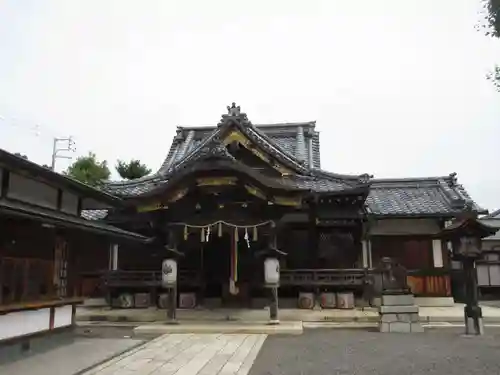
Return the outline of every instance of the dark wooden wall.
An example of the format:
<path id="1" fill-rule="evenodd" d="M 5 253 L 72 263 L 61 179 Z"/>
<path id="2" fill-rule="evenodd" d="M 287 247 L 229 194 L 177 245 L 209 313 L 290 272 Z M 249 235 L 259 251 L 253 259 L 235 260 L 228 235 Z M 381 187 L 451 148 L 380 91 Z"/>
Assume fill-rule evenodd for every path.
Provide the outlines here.
<path id="1" fill-rule="evenodd" d="M 415 237 L 405 236 L 374 236 L 371 239 L 373 265 L 376 266 L 382 257 L 390 257 L 396 260 L 406 268 L 410 270 L 415 269 L 425 269 L 432 268 L 433 264 L 432 251 L 432 240 L 430 237 L 420 236 Z"/>

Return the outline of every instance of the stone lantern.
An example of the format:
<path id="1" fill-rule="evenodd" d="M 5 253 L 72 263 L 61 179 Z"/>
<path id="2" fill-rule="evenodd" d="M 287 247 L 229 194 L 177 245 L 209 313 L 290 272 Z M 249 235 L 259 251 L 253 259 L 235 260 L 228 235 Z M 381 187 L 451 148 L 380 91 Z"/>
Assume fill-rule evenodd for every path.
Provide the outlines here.
<path id="1" fill-rule="evenodd" d="M 280 280 L 280 259 L 283 259 L 288 254 L 276 248 L 276 228 L 272 226 L 267 246 L 262 250 L 256 253 L 256 256 L 264 259 L 264 288 L 269 289 L 270 290 L 269 323 L 272 325 L 279 324 L 278 307 L 278 292 Z"/>
<path id="2" fill-rule="evenodd" d="M 476 260 L 481 257 L 482 251 L 481 243 L 483 238 L 495 234 L 499 229 L 484 224 L 477 220 L 475 213 L 470 208 L 466 208 L 462 214 L 453 223 L 442 230 L 439 236 L 444 240 L 450 242 L 452 245 L 453 258 L 462 262 L 463 275 L 465 286 L 465 297 L 466 305 L 464 308 L 464 314 L 466 334 L 472 334 L 481 335 L 484 331 L 483 325 L 482 312 L 478 302 L 478 297 L 477 274 L 475 264 Z"/>
<path id="3" fill-rule="evenodd" d="M 423 328 L 419 322 L 418 307 L 415 303 L 413 294 L 412 294 L 407 282 L 407 272 L 405 268 L 397 262 L 390 258 L 384 256 L 376 269 L 374 274 L 376 287 L 381 295 L 381 304 L 379 308 L 379 328 L 380 332 L 385 332 L 412 333 L 423 332 Z"/>

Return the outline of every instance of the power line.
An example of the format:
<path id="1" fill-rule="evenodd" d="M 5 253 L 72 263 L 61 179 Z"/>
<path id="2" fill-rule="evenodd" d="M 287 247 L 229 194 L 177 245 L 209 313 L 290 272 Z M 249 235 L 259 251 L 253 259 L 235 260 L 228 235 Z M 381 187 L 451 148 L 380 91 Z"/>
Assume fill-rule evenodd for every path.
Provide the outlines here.
<path id="1" fill-rule="evenodd" d="M 40 137 L 42 135 L 53 137 L 57 134 L 54 130 L 49 127 L 44 125 L 40 125 L 39 123 L 33 123 L 29 121 L 21 120 L 18 118 L 11 116 L 7 116 L 0 114 L 0 126 L 2 123 L 10 127 L 21 130 L 30 132 L 34 132 L 36 137 Z"/>
<path id="2" fill-rule="evenodd" d="M 68 151 L 76 152 L 75 144 L 74 140 L 72 136 L 62 137 L 58 137 L 54 136 L 54 132 L 46 127 L 43 128 L 50 131 L 53 141 L 51 169 L 55 171 L 55 167 L 57 159 L 72 159 L 72 156 L 66 155 L 61 155 L 60 152 L 70 152 Z M 28 125 L 16 119 L 12 118 L 8 118 L 0 114 L 0 123 L 4 123 L 9 126 L 19 129 L 26 130 L 32 132 L 34 132 L 36 137 L 40 137 L 41 133 L 41 128 L 39 124 L 32 125 Z"/>

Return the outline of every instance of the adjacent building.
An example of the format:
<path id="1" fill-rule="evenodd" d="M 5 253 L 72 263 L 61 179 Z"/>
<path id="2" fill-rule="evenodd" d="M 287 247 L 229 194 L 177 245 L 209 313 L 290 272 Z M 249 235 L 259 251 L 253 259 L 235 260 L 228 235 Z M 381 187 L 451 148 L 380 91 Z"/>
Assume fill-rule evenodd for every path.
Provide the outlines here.
<path id="1" fill-rule="evenodd" d="M 500 293 L 500 231 L 493 235 L 485 238 L 482 241 L 483 256 L 481 260 L 477 262 L 478 284 L 482 295 L 497 298 Z M 500 229 L 500 209 L 491 214 L 483 217 L 480 220 L 483 224 Z"/>
<path id="2" fill-rule="evenodd" d="M 0 150 L 0 342 L 71 326 L 74 322 L 75 306 L 83 301 L 83 297 L 96 292 L 100 275 L 96 271 L 108 268 L 108 254 L 113 254 L 119 244 L 134 243 L 147 244 L 148 240 L 143 236 L 97 221 L 89 221 L 81 217 L 82 210 L 115 209 L 121 205 L 121 199 L 68 178 L 13 154 Z M 86 270 L 91 273 L 86 277 Z"/>

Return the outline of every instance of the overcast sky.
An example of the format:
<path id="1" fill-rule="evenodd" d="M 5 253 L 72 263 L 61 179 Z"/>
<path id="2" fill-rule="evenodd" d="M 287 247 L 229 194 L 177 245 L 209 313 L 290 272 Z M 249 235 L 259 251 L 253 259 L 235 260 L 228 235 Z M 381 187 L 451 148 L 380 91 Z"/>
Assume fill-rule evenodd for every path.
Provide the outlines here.
<path id="1" fill-rule="evenodd" d="M 255 123 L 316 120 L 321 136 L 322 168 L 339 173 L 370 173 L 378 177 L 433 176 L 457 172 L 459 179 L 478 203 L 491 210 L 500 207 L 500 96 L 485 79 L 485 74 L 500 58 L 500 41 L 489 40 L 473 28 L 478 21 L 479 0 L 324 0 L 250 0 L 246 1 L 192 0 L 115 0 L 0 0 L 0 147 L 12 152 L 23 152 L 33 161 L 50 164 L 53 136 L 73 135 L 77 144 L 76 156 L 92 151 L 113 166 L 118 158 L 138 158 L 155 170 L 163 162 L 177 125 L 215 125 L 228 104 L 235 100 Z M 59 160 L 58 171 L 66 168 L 69 161 Z"/>

